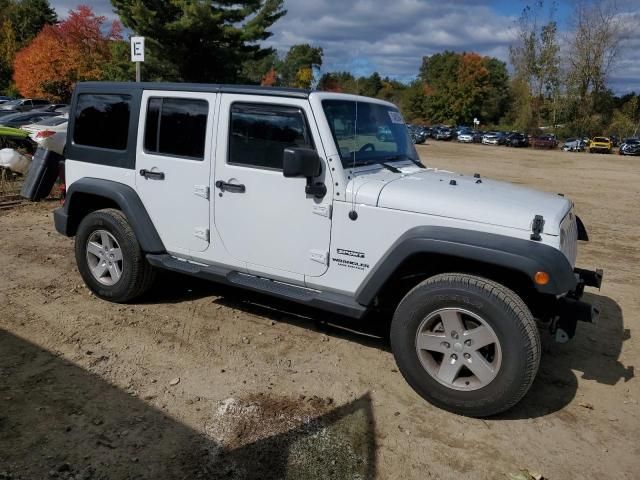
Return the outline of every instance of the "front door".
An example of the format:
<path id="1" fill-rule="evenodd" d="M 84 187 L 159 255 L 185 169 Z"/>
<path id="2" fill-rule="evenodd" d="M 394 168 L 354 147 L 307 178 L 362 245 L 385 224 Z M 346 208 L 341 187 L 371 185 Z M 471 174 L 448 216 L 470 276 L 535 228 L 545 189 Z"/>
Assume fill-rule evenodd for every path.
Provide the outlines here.
<path id="1" fill-rule="evenodd" d="M 308 101 L 294 98 L 266 98 L 255 96 L 223 94 L 220 103 L 220 121 L 213 188 L 215 192 L 215 227 L 228 253 L 236 259 L 246 263 L 250 273 L 267 273 L 277 277 L 279 271 L 286 278 L 296 278 L 294 274 L 319 277 L 327 270 L 330 243 L 332 183 Z M 323 162 L 322 174 L 312 181 L 325 183 L 328 192 L 321 199 L 305 193 L 306 178 L 284 178 L 282 171 L 283 150 L 288 147 L 315 148 Z"/>
<path id="2" fill-rule="evenodd" d="M 161 91 L 145 91 L 142 96 L 136 162 L 136 185 L 139 195 L 157 230 L 168 252 L 186 255 L 206 250 L 209 245 L 210 192 L 209 182 L 213 145 L 216 94 Z"/>

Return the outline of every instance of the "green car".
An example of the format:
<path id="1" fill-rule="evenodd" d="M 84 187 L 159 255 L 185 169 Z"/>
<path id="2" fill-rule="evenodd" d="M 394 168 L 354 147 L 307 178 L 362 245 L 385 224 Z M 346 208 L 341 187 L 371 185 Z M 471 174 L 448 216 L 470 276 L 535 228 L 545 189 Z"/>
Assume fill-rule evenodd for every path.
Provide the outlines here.
<path id="1" fill-rule="evenodd" d="M 35 144 L 29 137 L 29 132 L 25 131 L 25 130 L 8 127 L 4 127 L 0 126 L 0 149 L 5 148 L 23 149 L 30 153 L 35 152 Z"/>

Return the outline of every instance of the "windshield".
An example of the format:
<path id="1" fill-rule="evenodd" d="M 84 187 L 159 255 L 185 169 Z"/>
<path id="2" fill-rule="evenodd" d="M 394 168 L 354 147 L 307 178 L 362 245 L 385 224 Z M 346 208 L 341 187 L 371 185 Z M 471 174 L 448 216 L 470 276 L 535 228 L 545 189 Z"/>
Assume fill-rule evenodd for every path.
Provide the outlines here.
<path id="1" fill-rule="evenodd" d="M 359 102 L 348 100 L 323 100 L 322 105 L 333 136 L 339 151 L 343 166 L 347 168 L 354 166 L 371 164 L 397 160 L 417 160 L 418 156 L 410 137 L 408 130 L 400 113 L 393 107 L 381 104 L 366 102 Z"/>
<path id="2" fill-rule="evenodd" d="M 4 103 L 3 102 L 3 106 L 7 106 L 20 105 L 22 101 L 23 100 L 18 99 L 16 100 L 11 100 Z"/>

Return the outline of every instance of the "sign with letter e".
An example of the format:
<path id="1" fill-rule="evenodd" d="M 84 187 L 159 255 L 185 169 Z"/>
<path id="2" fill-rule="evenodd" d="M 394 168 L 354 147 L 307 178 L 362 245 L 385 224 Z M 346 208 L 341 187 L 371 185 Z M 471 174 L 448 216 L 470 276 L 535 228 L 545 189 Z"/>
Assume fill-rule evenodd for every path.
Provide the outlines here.
<path id="1" fill-rule="evenodd" d="M 145 37 L 130 37 L 131 47 L 131 62 L 144 62 L 144 43 Z"/>

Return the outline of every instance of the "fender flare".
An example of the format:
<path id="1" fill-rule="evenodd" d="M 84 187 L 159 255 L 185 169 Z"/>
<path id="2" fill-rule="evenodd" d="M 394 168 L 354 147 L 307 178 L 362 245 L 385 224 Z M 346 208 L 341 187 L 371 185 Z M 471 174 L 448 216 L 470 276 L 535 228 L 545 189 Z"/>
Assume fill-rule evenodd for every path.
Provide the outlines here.
<path id="1" fill-rule="evenodd" d="M 92 195 L 108 199 L 116 203 L 127 218 L 144 252 L 149 253 L 161 253 L 165 251 L 163 243 L 140 198 L 135 190 L 127 185 L 113 181 L 95 178 L 85 177 L 73 182 L 67 191 L 64 206 L 54 212 L 55 225 L 58 232 L 68 236 L 74 236 L 81 219 L 74 215 L 75 207 L 80 193 Z"/>
<path id="2" fill-rule="evenodd" d="M 558 295 L 574 290 L 577 285 L 577 279 L 572 267 L 564 254 L 557 249 L 538 242 L 489 233 L 446 227 L 425 226 L 413 228 L 400 237 L 383 257 L 371 270 L 356 292 L 356 301 L 362 305 L 369 305 L 389 278 L 393 275 L 397 267 L 414 254 L 423 253 L 452 256 L 484 263 L 516 271 L 527 276 L 539 293 Z M 537 271 L 544 271 L 550 274 L 550 282 L 545 285 L 538 285 L 532 280 Z"/>

